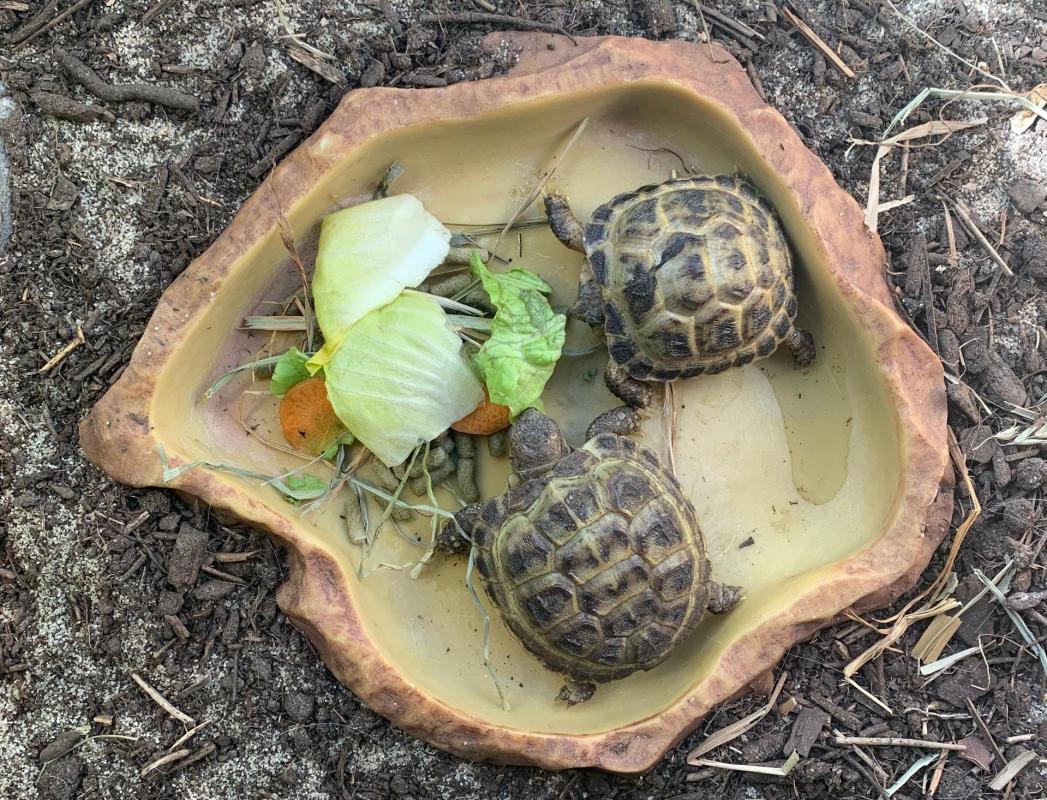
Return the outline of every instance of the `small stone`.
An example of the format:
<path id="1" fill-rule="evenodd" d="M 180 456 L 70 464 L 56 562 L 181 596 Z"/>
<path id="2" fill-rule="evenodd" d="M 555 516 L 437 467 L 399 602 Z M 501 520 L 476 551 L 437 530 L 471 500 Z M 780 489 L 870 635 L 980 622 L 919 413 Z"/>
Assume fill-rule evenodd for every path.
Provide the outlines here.
<path id="1" fill-rule="evenodd" d="M 951 384 L 947 385 L 947 396 L 954 406 L 972 422 L 977 424 L 981 422 L 982 416 L 974 391 L 968 386 L 962 383 Z"/>
<path id="2" fill-rule="evenodd" d="M 1023 179 L 1012 185 L 1008 191 L 1011 200 L 1019 211 L 1026 214 L 1032 214 L 1047 198 L 1047 182 Z"/>
<path id="3" fill-rule="evenodd" d="M 1026 275 L 1033 278 L 1042 279 L 1047 279 L 1047 236 L 1039 233 L 1030 233 L 1025 237 L 1021 252 L 1022 256 L 1021 263 Z"/>
<path id="4" fill-rule="evenodd" d="M 80 794 L 78 790 L 84 773 L 84 765 L 80 758 L 72 754 L 68 754 L 50 763 L 45 770 L 41 771 L 37 784 L 39 788 L 39 796 L 51 800 L 71 800 Z"/>
<path id="5" fill-rule="evenodd" d="M 158 530 L 166 532 L 171 532 L 177 530 L 181 521 L 181 515 L 177 513 L 172 513 L 166 515 L 159 520 L 158 525 Z"/>
<path id="6" fill-rule="evenodd" d="M 942 362 L 948 367 L 954 371 L 959 370 L 960 358 L 960 346 L 958 338 L 954 332 L 948 328 L 942 328 L 938 333 L 939 351 Z"/>
<path id="7" fill-rule="evenodd" d="M 303 723 L 309 720 L 312 716 L 315 702 L 312 695 L 298 691 L 291 691 L 284 696 L 283 703 L 283 709 L 291 719 L 297 722 Z"/>
<path id="8" fill-rule="evenodd" d="M 1024 491 L 1032 491 L 1042 486 L 1047 479 L 1047 461 L 1039 457 L 1030 457 L 1019 462 L 1014 470 L 1014 479 L 1017 488 Z"/>
<path id="9" fill-rule="evenodd" d="M 195 583 L 207 553 L 208 534 L 183 523 L 174 544 L 168 562 L 168 581 L 172 586 L 179 588 L 189 586 Z"/>
<path id="10" fill-rule="evenodd" d="M 218 160 L 212 156 L 208 156 L 204 155 L 197 158 L 194 162 L 194 167 L 197 172 L 204 174 L 211 174 L 218 170 Z"/>
<path id="11" fill-rule="evenodd" d="M 1016 498 L 1008 501 L 1004 507 L 1004 521 L 1009 531 L 1016 533 L 1021 533 L 1031 528 L 1037 518 L 1035 503 L 1029 498 Z"/>
<path id="12" fill-rule="evenodd" d="M 214 580 L 209 580 L 199 585 L 193 592 L 194 597 L 200 600 L 211 601 L 219 599 L 226 596 L 236 588 L 236 584 L 224 581 Z"/>
<path id="13" fill-rule="evenodd" d="M 259 78 L 263 73 L 266 67 L 267 59 L 264 47 L 261 43 L 257 42 L 248 47 L 239 63 L 239 68 L 252 78 Z"/>
<path id="14" fill-rule="evenodd" d="M 967 343 L 963 349 L 964 363 L 967 373 L 975 375 L 982 373 L 989 366 L 989 350 L 986 342 L 983 337 L 978 337 Z"/>
<path id="15" fill-rule="evenodd" d="M 944 701 L 960 709 L 966 709 L 966 699 L 974 700 L 991 691 L 993 681 L 991 676 L 987 676 L 984 664 L 977 658 L 963 660 L 953 673 L 945 675 L 934 684 L 936 688 L 932 690 Z"/>
<path id="16" fill-rule="evenodd" d="M 1009 365 L 997 353 L 990 353 L 988 366 L 983 377 L 987 394 L 993 399 L 1018 406 L 1024 406 L 1028 400 L 1028 394 L 1024 385 Z"/>
<path id="17" fill-rule="evenodd" d="M 362 73 L 360 80 L 360 87 L 367 88 L 375 86 L 382 82 L 385 76 L 385 67 L 383 63 L 380 59 L 372 59 Z"/>
<path id="18" fill-rule="evenodd" d="M 72 208 L 79 196 L 79 189 L 73 182 L 61 175 L 56 181 L 55 185 L 47 204 L 48 210 L 57 211 L 66 211 Z"/>
<path id="19" fill-rule="evenodd" d="M 184 600 L 181 593 L 169 591 L 161 591 L 157 607 L 158 612 L 162 615 L 172 615 L 176 614 L 181 610 Z"/>
<path id="20" fill-rule="evenodd" d="M 984 464 L 990 462 L 998 447 L 998 444 L 990 427 L 983 425 L 975 425 L 963 430 L 958 438 L 961 448 L 968 458 L 975 463 Z"/>
<path id="21" fill-rule="evenodd" d="M 85 731 L 80 729 L 71 729 L 65 731 L 60 734 L 49 744 L 40 751 L 39 760 L 42 764 L 55 760 L 63 756 L 67 753 L 83 739 L 85 735 Z"/>
<path id="22" fill-rule="evenodd" d="M 1012 481 L 1012 471 L 1002 448 L 998 448 L 992 458 L 992 466 L 994 478 L 998 486 L 1006 486 Z"/>

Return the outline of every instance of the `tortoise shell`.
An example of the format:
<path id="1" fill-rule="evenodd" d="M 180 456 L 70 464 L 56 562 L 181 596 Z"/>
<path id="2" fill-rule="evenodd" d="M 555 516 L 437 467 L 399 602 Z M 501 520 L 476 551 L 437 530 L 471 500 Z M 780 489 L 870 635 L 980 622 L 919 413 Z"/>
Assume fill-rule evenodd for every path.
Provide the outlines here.
<path id="1" fill-rule="evenodd" d="M 530 480 L 483 505 L 472 527 L 477 569 L 490 598 L 521 642 L 549 668 L 579 681 L 605 682 L 656 666 L 695 628 L 707 603 L 709 567 L 696 513 L 675 478 L 665 470 L 653 452 L 624 437 L 608 434 L 594 438 L 562 459 L 549 474 Z"/>
<path id="2" fill-rule="evenodd" d="M 635 379 L 669 381 L 744 365 L 773 353 L 792 331 L 797 309 L 790 251 L 779 222 L 769 205 L 749 182 L 735 176 L 701 176 L 669 181 L 621 194 L 596 210 L 584 232 L 583 243 L 604 303 L 604 322 L 611 358 Z"/>

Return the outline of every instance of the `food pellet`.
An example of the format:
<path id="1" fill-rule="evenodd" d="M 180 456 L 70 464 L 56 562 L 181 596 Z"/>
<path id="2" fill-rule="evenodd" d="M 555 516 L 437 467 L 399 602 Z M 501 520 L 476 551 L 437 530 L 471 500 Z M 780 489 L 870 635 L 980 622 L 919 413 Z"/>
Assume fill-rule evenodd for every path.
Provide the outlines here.
<path id="1" fill-rule="evenodd" d="M 508 435 L 506 431 L 500 431 L 488 436 L 488 448 L 491 455 L 495 457 L 505 457 L 508 452 Z"/>

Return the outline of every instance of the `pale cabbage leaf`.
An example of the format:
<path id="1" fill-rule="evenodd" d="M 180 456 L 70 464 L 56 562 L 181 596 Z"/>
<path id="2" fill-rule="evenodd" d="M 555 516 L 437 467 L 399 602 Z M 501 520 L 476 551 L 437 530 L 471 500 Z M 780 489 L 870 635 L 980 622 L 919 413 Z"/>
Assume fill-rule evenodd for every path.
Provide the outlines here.
<path id="1" fill-rule="evenodd" d="M 328 395 L 335 412 L 349 430 L 388 467 L 404 462 L 414 448 L 437 437 L 455 421 L 470 413 L 483 399 L 483 389 L 462 352 L 461 341 L 448 324 L 445 313 L 434 300 L 422 294 L 404 293 L 391 303 L 370 312 L 346 331 L 325 368 Z"/>

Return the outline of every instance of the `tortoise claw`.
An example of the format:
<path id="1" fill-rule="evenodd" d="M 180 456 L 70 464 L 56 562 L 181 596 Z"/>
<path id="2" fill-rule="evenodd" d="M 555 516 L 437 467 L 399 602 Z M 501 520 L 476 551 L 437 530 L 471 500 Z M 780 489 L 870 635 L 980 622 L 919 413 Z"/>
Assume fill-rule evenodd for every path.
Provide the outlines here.
<path id="1" fill-rule="evenodd" d="M 742 593 L 741 587 L 712 582 L 709 587 L 710 591 L 709 598 L 706 608 L 712 613 L 717 614 L 727 613 L 741 599 Z"/>
<path id="2" fill-rule="evenodd" d="M 797 368 L 807 368 L 815 359 L 816 353 L 814 341 L 812 335 L 806 330 L 794 327 L 784 344 L 792 351 Z"/>
<path id="3" fill-rule="evenodd" d="M 596 689 L 596 684 L 589 682 L 579 682 L 568 680 L 561 689 L 556 699 L 561 701 L 565 701 L 568 707 L 570 707 L 589 700 L 593 695 Z"/>
<path id="4" fill-rule="evenodd" d="M 627 405 L 621 405 L 604 412 L 597 416 L 588 427 L 585 435 L 587 441 L 603 434 L 613 434 L 621 436 L 626 436 L 636 431 L 640 424 L 640 415 L 636 410 Z"/>

